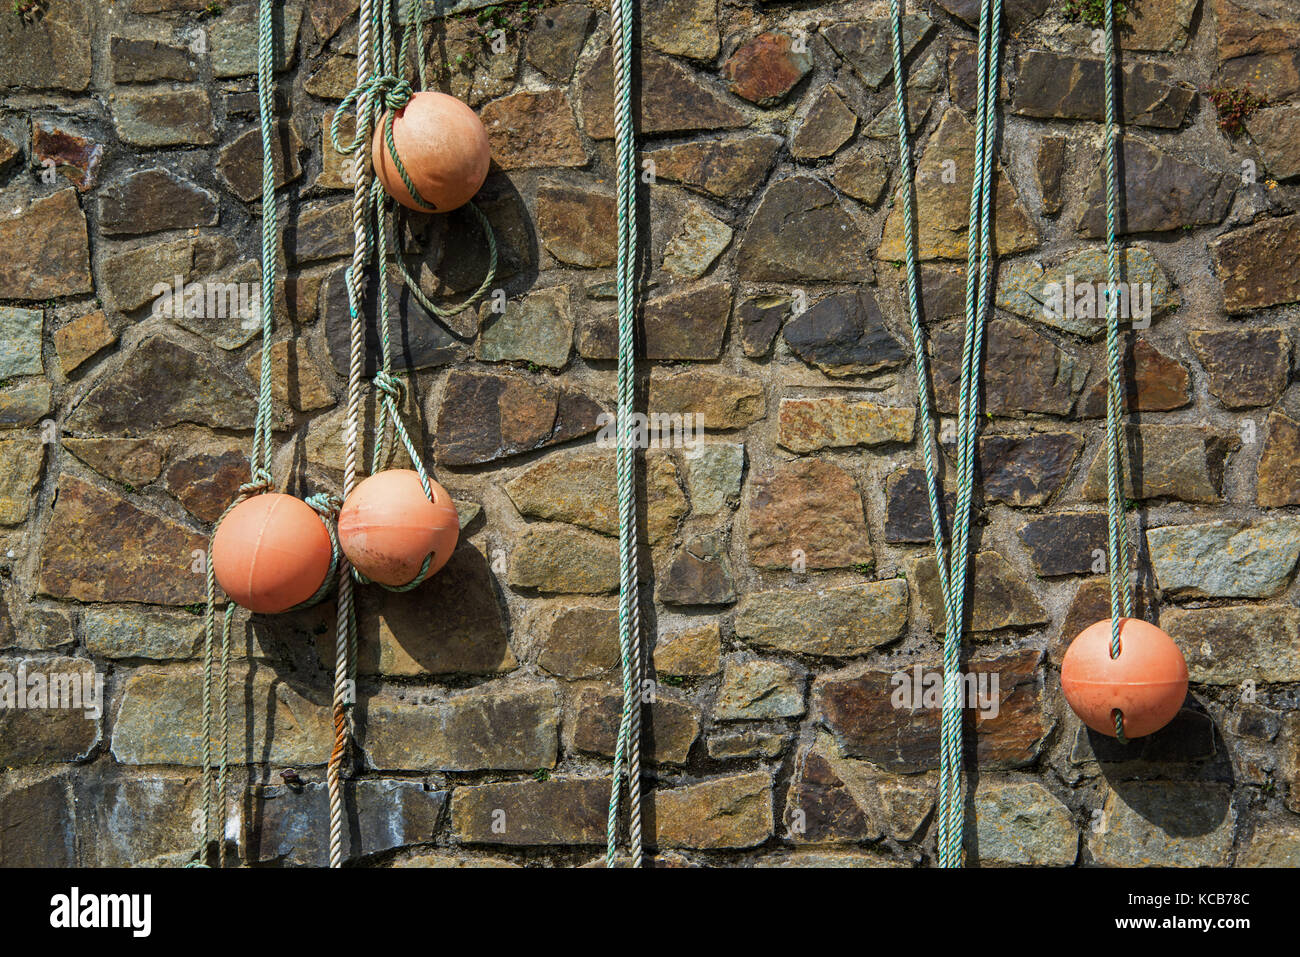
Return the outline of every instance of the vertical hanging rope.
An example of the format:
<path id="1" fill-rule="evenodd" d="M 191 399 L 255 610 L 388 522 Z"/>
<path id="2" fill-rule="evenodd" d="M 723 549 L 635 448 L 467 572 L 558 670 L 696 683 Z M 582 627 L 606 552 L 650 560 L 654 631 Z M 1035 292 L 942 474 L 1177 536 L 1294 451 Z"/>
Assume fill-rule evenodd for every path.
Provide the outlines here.
<path id="1" fill-rule="evenodd" d="M 963 848 L 962 751 L 963 684 L 959 666 L 969 562 L 968 553 L 978 413 L 980 375 L 993 257 L 992 157 L 994 153 L 1002 0 L 982 0 L 979 29 L 975 154 L 968 225 L 964 344 L 958 405 L 957 494 L 950 549 L 945 543 L 929 394 L 931 385 L 919 304 L 918 252 L 914 233 L 915 199 L 903 75 L 902 24 L 899 0 L 890 0 L 891 30 L 906 256 L 906 294 L 913 345 L 927 494 L 933 532 L 938 579 L 945 608 L 937 845 L 941 867 L 961 867 Z"/>
<path id="2" fill-rule="evenodd" d="M 616 744 L 607 829 L 607 866 L 614 866 L 617 853 L 621 783 L 626 782 L 628 809 L 628 843 L 632 867 L 641 867 L 643 855 L 641 820 L 641 767 L 640 763 L 642 654 L 638 583 L 637 514 L 635 491 L 635 451 L 632 445 L 631 419 L 634 400 L 635 345 L 634 333 L 635 313 L 634 295 L 637 241 L 635 149 L 631 91 L 633 0 L 613 0 L 611 7 L 611 39 L 613 54 L 618 240 L 617 277 L 618 339 L 618 421 L 616 459 L 620 560 L 619 629 L 623 690 L 623 710 Z"/>
<path id="3" fill-rule="evenodd" d="M 1117 220 L 1118 192 L 1116 152 L 1117 126 L 1115 100 L 1115 32 L 1113 0 L 1105 0 L 1105 159 L 1107 170 L 1106 214 L 1107 222 L 1107 418 L 1106 422 L 1107 462 L 1108 554 L 1111 629 L 1110 655 L 1113 660 L 1121 652 L 1120 631 L 1121 619 L 1132 616 L 1132 594 L 1129 572 L 1128 530 L 1121 497 L 1123 474 L 1121 447 L 1123 428 L 1123 396 L 1121 372 L 1121 352 L 1118 307 L 1119 259 L 1117 244 Z M 1125 741 L 1123 713 L 1117 708 L 1114 713 L 1116 735 L 1121 742 Z"/>

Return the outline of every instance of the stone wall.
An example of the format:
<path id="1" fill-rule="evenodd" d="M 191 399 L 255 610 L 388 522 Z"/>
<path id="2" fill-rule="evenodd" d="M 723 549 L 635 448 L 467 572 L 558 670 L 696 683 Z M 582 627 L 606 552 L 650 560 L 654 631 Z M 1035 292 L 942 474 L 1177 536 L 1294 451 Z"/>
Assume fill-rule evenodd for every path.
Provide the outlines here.
<path id="1" fill-rule="evenodd" d="M 997 312 L 988 329 L 969 669 L 999 678 L 999 711 L 971 721 L 969 857 L 988 865 L 1300 864 L 1300 585 L 1300 393 L 1292 383 L 1300 296 L 1300 18 L 1290 0 L 1133 0 L 1122 40 L 1126 273 L 1152 309 L 1128 338 L 1130 502 L 1142 605 L 1185 649 L 1193 684 L 1186 708 L 1166 731 L 1124 747 L 1088 734 L 1064 704 L 1057 679 L 1064 645 L 1084 625 L 1105 616 L 1102 321 L 1086 305 L 1048 315 L 1040 302 L 1053 281 L 1082 287 L 1104 276 L 1100 55 L 1092 27 L 1067 20 L 1059 0 L 1009 1 L 997 187 Z M 907 866 L 933 860 L 938 711 L 893 707 L 891 675 L 938 662 L 940 615 L 920 466 L 910 341 L 900 289 L 902 249 L 886 4 L 649 0 L 639 5 L 645 292 L 640 392 L 644 410 L 702 416 L 702 442 L 645 454 L 642 543 L 652 677 L 646 829 L 663 864 Z M 251 2 L 41 0 L 30 15 L 0 14 L 0 672 L 103 675 L 104 711 L 0 710 L 0 864 L 176 864 L 191 854 L 198 801 L 202 555 L 212 523 L 246 475 L 261 333 L 242 319 L 162 314 L 156 284 L 257 282 L 260 188 Z M 353 859 L 400 866 L 581 865 L 600 859 L 618 705 L 613 455 L 595 437 L 614 392 L 612 127 L 607 5 L 570 0 L 430 20 L 432 83 L 469 100 L 486 121 L 497 166 L 479 199 L 502 241 L 501 297 L 442 326 L 404 298 L 399 339 L 412 425 L 463 514 L 463 542 L 446 571 L 408 595 L 362 588 L 358 745 L 348 791 Z M 278 61 L 284 279 L 273 348 L 278 481 L 296 493 L 339 489 L 347 313 L 341 271 L 352 247 L 345 166 L 322 133 L 353 80 L 357 0 L 284 0 Z M 301 613 L 236 621 L 233 720 L 239 857 L 248 863 L 324 863 L 333 603 Z M 954 412 L 973 129 L 975 0 L 918 0 L 906 19 L 925 302 L 939 411 Z M 472 219 L 462 214 L 405 224 L 428 293 L 451 301 L 477 286 L 486 258 Z"/>

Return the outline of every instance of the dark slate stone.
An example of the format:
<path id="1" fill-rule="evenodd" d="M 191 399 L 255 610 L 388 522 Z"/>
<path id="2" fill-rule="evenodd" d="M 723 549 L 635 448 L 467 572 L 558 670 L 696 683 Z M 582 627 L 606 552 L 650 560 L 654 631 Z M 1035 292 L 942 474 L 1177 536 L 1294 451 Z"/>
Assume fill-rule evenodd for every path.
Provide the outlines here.
<path id="1" fill-rule="evenodd" d="M 892 473 L 886 480 L 886 499 L 885 540 L 894 543 L 908 543 L 933 544 L 933 535 L 925 471 L 923 467 L 908 467 Z M 944 495 L 943 516 L 950 521 L 956 506 L 955 494 L 950 491 Z"/>
<path id="2" fill-rule="evenodd" d="M 192 54 L 188 48 L 174 46 L 153 40 L 114 36 L 110 42 L 110 57 L 113 79 L 117 83 L 146 83 L 161 80 L 191 81 L 197 77 Z"/>
<path id="3" fill-rule="evenodd" d="M 768 187 L 739 243 L 736 258 L 736 269 L 741 278 L 757 282 L 815 280 L 854 282 L 870 281 L 874 275 L 865 252 L 872 246 L 866 235 L 838 201 L 836 193 L 822 182 L 807 176 L 796 176 L 776 182 Z"/>
<path id="4" fill-rule="evenodd" d="M 554 387 L 519 376 L 487 374 L 453 371 L 447 379 L 437 420 L 435 437 L 438 461 L 444 465 L 460 466 L 488 462 L 524 452 L 557 444 L 594 432 L 599 428 L 598 419 L 604 411 L 599 403 L 587 394 L 573 390 Z"/>
<path id="5" fill-rule="evenodd" d="M 678 605 L 725 605 L 735 601 L 736 595 L 732 568 L 728 553 L 728 545 L 725 533 L 717 531 L 696 536 L 686 542 L 675 556 L 658 589 L 658 597 L 663 603 Z"/>
<path id="6" fill-rule="evenodd" d="M 216 225 L 218 221 L 217 197 L 207 190 L 161 167 L 133 173 L 100 191 L 99 198 L 99 224 L 105 233 L 120 235 L 138 235 L 166 230 Z"/>
<path id="7" fill-rule="evenodd" d="M 1119 232 L 1136 233 L 1173 230 L 1188 226 L 1209 225 L 1221 222 L 1228 213 L 1239 177 L 1237 173 L 1215 172 L 1175 156 L 1131 136 L 1121 140 L 1119 167 L 1121 171 Z M 1098 166 L 1087 189 L 1077 231 L 1085 237 L 1096 238 L 1106 236 L 1106 202 L 1104 159 Z"/>
<path id="8" fill-rule="evenodd" d="M 753 357 L 766 356 L 770 351 L 775 337 L 791 308 L 791 300 L 786 296 L 769 295 L 746 298 L 735 309 L 738 322 L 742 347 L 746 356 Z"/>
<path id="9" fill-rule="evenodd" d="M 431 841 L 450 792 L 429 789 L 420 781 L 361 780 L 344 782 L 345 824 L 342 835 L 344 860 L 354 860 L 397 848 Z M 311 783 L 295 791 L 279 784 L 258 789 L 254 797 L 255 811 L 246 833 L 248 860 L 258 862 L 277 862 L 290 865 L 325 867 L 329 862 L 329 829 L 321 824 L 329 820 L 329 802 L 325 783 Z"/>
<path id="10" fill-rule="evenodd" d="M 1053 576 L 1092 573 L 1095 549 L 1105 550 L 1107 541 L 1107 517 L 1100 513 L 1065 513 L 1035 518 L 1021 526 L 1019 534 L 1027 547 L 1036 570 L 1040 575 Z"/>
<path id="11" fill-rule="evenodd" d="M 119 371 L 100 381 L 75 409 L 65 424 L 68 431 L 104 434 L 141 434 L 186 422 L 218 428 L 249 429 L 257 412 L 254 395 L 214 362 L 164 337 L 154 337 L 141 344 Z"/>
<path id="12" fill-rule="evenodd" d="M 1033 433 L 1025 436 L 990 435 L 981 437 L 979 445 L 979 465 L 985 499 L 1017 506 L 1033 506 L 1045 504 L 1064 484 L 1083 444 L 1082 439 L 1072 433 Z"/>
<path id="13" fill-rule="evenodd" d="M 455 337 L 416 301 L 407 287 L 399 281 L 389 281 L 390 331 L 394 369 L 411 370 L 446 365 L 460 356 L 463 350 Z M 328 345 L 333 365 L 341 375 L 347 376 L 350 356 L 350 315 L 345 275 L 346 267 L 340 267 L 327 278 L 321 299 Z M 382 346 L 379 329 L 377 285 L 372 275 L 366 285 L 361 310 L 366 319 L 366 343 L 364 375 L 373 376 L 382 365 Z"/>
<path id="14" fill-rule="evenodd" d="M 1063 55 L 1044 50 L 1031 50 L 1019 59 L 1012 110 L 1022 115 L 1041 118 L 1103 120 L 1105 108 L 1103 60 Z M 1182 124 L 1196 95 L 1192 87 L 1178 83 L 1171 68 L 1144 62 L 1124 63 L 1118 100 L 1122 104 L 1124 124 L 1168 128 L 1176 128 Z"/>
<path id="15" fill-rule="evenodd" d="M 822 676 L 815 681 L 811 697 L 820 723 L 830 731 L 844 757 L 863 758 L 884 770 L 912 775 L 938 768 L 941 709 L 920 707 L 911 710 L 893 706 L 894 671 L 852 668 Z M 969 759 L 990 770 L 1024 767 L 1035 760 L 1047 731 L 1041 711 L 1042 688 L 1039 672 L 1042 656 L 1040 651 L 1026 650 L 967 662 L 968 673 L 998 675 L 1000 704 L 997 717 L 974 715 L 975 749 Z M 941 670 L 938 661 L 923 663 L 923 675 Z"/>
<path id="16" fill-rule="evenodd" d="M 865 374 L 901 364 L 910 354 L 885 325 L 876 301 L 866 290 L 855 293 L 839 293 L 822 300 L 788 322 L 784 329 L 784 336 L 792 351 L 805 361 L 833 375 Z"/>
<path id="17" fill-rule="evenodd" d="M 0 834 L 6 837 L 0 844 L 0 867 L 72 867 L 77 865 L 74 813 L 67 775 L 59 774 L 36 783 L 17 787 L 0 798 Z"/>

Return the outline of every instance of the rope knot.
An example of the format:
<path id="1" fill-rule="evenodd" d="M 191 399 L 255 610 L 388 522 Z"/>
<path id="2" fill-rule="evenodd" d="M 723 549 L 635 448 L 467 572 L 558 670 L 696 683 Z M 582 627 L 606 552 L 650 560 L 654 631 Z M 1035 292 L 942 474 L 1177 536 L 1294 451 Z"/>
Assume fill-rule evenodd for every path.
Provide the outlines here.
<path id="1" fill-rule="evenodd" d="M 380 370 L 373 378 L 373 383 L 378 390 L 391 398 L 396 402 L 400 402 L 403 392 L 403 385 L 401 379 L 384 370 Z"/>
<path id="2" fill-rule="evenodd" d="M 259 467 L 253 470 L 251 480 L 239 486 L 238 495 L 246 497 L 261 494 L 270 490 L 274 487 L 272 476 L 266 469 Z"/>
<path id="3" fill-rule="evenodd" d="M 382 93 L 385 105 L 389 109 L 395 111 L 402 109 L 412 98 L 414 91 L 409 81 L 395 76 L 382 76 L 376 78 L 372 81 L 377 92 Z"/>
<path id="4" fill-rule="evenodd" d="M 325 492 L 319 492 L 305 498 L 305 502 L 319 514 L 323 519 L 333 519 L 338 513 L 342 504 L 338 496 Z"/>

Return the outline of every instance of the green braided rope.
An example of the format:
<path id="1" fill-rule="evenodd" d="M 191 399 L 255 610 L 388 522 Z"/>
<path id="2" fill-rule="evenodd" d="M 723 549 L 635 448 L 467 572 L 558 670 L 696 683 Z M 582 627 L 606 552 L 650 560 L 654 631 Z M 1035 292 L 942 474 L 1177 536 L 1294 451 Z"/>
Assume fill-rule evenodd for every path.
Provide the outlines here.
<path id="1" fill-rule="evenodd" d="M 945 607 L 943 706 L 941 720 L 938 846 L 941 867 L 961 867 L 963 842 L 961 723 L 962 717 L 960 653 L 968 572 L 969 531 L 974 481 L 975 439 L 978 429 L 978 392 L 993 256 L 992 160 L 994 149 L 1002 0 L 982 0 L 977 69 L 976 143 L 968 228 L 965 324 L 958 411 L 957 498 L 950 547 L 945 544 L 929 394 L 931 385 L 919 304 L 918 252 L 914 232 L 915 200 L 904 88 L 901 11 L 898 0 L 890 0 L 891 34 L 906 251 L 905 278 L 916 373 L 922 448 L 939 583 Z"/>
<path id="2" fill-rule="evenodd" d="M 433 501 L 432 485 L 420 452 L 401 418 L 400 404 L 403 391 L 401 380 L 393 371 L 391 326 L 392 314 L 387 269 L 394 266 L 414 298 L 432 315 L 445 319 L 472 306 L 494 281 L 498 264 L 498 247 L 490 221 L 474 203 L 468 204 L 488 239 L 489 266 L 479 287 L 461 303 L 452 307 L 438 307 L 427 298 L 407 269 L 400 252 L 390 257 L 388 239 L 391 216 L 382 186 L 377 179 L 370 183 L 364 227 L 364 258 L 368 261 L 371 251 L 380 267 L 376 286 L 382 365 L 372 380 L 379 396 L 379 420 L 376 426 L 377 437 L 372 457 L 371 475 L 385 469 L 391 460 L 390 429 L 408 453 L 427 499 Z M 393 117 L 413 96 L 410 82 L 395 73 L 398 68 L 393 42 L 392 2 L 381 0 L 371 12 L 368 54 L 373 56 L 377 72 L 351 89 L 335 113 L 330 130 L 333 149 L 346 156 L 368 145 L 374 129 L 379 100 L 388 108 L 382 120 L 386 146 L 402 180 L 418 203 L 431 212 L 435 208 L 422 200 L 398 155 L 392 133 Z M 424 81 L 422 28 L 412 0 L 407 0 L 406 23 L 400 45 L 404 57 L 413 47 L 420 81 Z M 350 316 L 355 329 L 360 308 L 361 283 L 350 266 L 346 274 Z M 392 592 L 410 591 L 427 579 L 436 556 L 430 552 L 411 581 L 397 586 L 378 584 Z M 355 110 L 356 123 L 353 139 L 347 145 L 341 142 L 341 117 L 350 109 Z M 371 580 L 353 567 L 350 572 L 356 581 L 369 584 Z"/>
<path id="3" fill-rule="evenodd" d="M 1117 245 L 1117 191 L 1115 80 L 1115 32 L 1113 0 L 1106 0 L 1105 9 L 1106 42 L 1105 47 L 1105 147 L 1107 171 L 1106 215 L 1107 219 L 1107 412 L 1106 421 L 1107 461 L 1108 558 L 1111 619 L 1110 656 L 1117 659 L 1121 653 L 1120 630 L 1122 618 L 1131 617 L 1133 601 L 1129 574 L 1128 530 L 1121 499 L 1123 472 L 1121 449 L 1123 422 L 1123 397 L 1120 362 L 1121 354 L 1118 308 L 1119 259 Z M 1117 739 L 1126 742 L 1122 712 L 1116 708 L 1113 713 Z"/>
<path id="4" fill-rule="evenodd" d="M 229 751 L 229 683 L 230 641 L 235 603 L 227 603 L 223 616 L 219 673 L 215 678 L 220 697 L 221 747 L 219 760 L 214 768 L 212 753 L 214 633 L 217 596 L 215 569 L 211 560 L 213 541 L 224 520 L 237 505 L 274 487 L 272 472 L 272 371 L 270 342 L 274 325 L 275 286 L 278 257 L 278 220 L 275 196 L 273 70 L 273 0 L 261 0 L 258 21 L 258 62 L 257 79 L 262 156 L 261 331 L 262 341 L 258 402 L 250 460 L 250 481 L 244 484 L 214 524 L 205 561 L 206 586 L 202 722 L 203 755 L 202 838 L 194 860 L 189 866 L 204 867 L 212 839 L 218 840 L 218 866 L 225 867 L 227 852 L 225 838 Z M 305 502 L 319 514 L 331 544 L 330 568 L 311 597 L 287 610 L 298 610 L 318 603 L 330 592 L 341 554 L 333 519 L 338 509 L 337 499 L 323 492 L 308 497 Z M 213 791 L 216 791 L 218 827 L 213 828 Z"/>
<path id="5" fill-rule="evenodd" d="M 606 866 L 613 867 L 616 859 L 622 784 L 626 784 L 628 808 L 628 844 L 632 867 L 641 867 L 643 856 L 641 813 L 641 765 L 640 760 L 642 655 L 639 595 L 634 451 L 632 437 L 635 359 L 635 276 L 637 245 L 635 138 L 631 85 L 634 6 L 632 0 L 613 0 L 611 7 L 611 43 L 614 47 L 615 121 L 618 244 L 617 265 L 618 359 L 618 420 L 616 458 L 620 554 L 619 633 L 623 694 L 623 707 L 615 750 L 607 828 Z"/>

